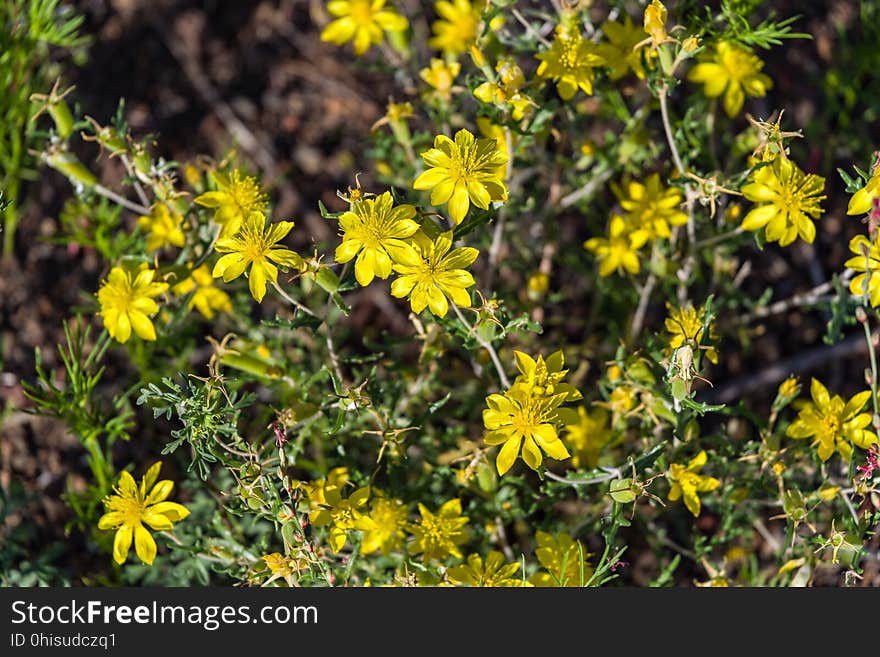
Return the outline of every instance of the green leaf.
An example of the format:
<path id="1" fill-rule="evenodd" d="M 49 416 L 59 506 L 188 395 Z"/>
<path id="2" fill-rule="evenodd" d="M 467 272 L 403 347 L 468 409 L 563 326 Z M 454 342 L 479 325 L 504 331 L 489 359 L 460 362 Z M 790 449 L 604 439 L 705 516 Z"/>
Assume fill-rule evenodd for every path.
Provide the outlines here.
<path id="1" fill-rule="evenodd" d="M 636 458 L 634 462 L 636 473 L 640 473 L 652 465 L 664 450 L 666 445 L 665 441 L 663 441 L 638 458 Z"/>
<path id="2" fill-rule="evenodd" d="M 848 194 L 852 194 L 861 189 L 864 185 L 864 181 L 859 178 L 855 178 L 846 173 L 843 169 L 838 167 L 837 171 L 846 186 L 845 190 Z"/>
<path id="3" fill-rule="evenodd" d="M 301 312 L 297 312 L 293 319 L 282 318 L 277 316 L 273 319 L 266 320 L 262 320 L 261 323 L 266 326 L 290 329 L 307 328 L 315 333 L 322 322 L 321 318 Z"/>
<path id="4" fill-rule="evenodd" d="M 464 221 L 455 228 L 453 234 L 453 240 L 456 241 L 472 232 L 481 226 L 489 223 L 494 217 L 494 212 L 491 210 L 483 210 L 478 208 L 472 207 L 471 211 Z"/>

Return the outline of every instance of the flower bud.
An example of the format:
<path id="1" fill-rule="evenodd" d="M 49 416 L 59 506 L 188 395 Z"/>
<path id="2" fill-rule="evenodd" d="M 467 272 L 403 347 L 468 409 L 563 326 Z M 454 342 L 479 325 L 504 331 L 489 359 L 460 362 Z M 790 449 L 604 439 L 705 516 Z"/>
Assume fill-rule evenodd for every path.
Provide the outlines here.
<path id="1" fill-rule="evenodd" d="M 57 151 L 45 155 L 45 163 L 52 168 L 55 169 L 70 179 L 72 183 L 91 187 L 98 183 L 96 176 L 83 165 L 74 154 L 64 151 Z"/>
<path id="2" fill-rule="evenodd" d="M 652 0 L 651 4 L 647 6 L 644 12 L 644 29 L 651 37 L 654 46 L 658 46 L 665 42 L 668 37 L 665 26 L 667 19 L 667 11 L 664 5 L 658 0 Z"/>
<path id="3" fill-rule="evenodd" d="M 699 40 L 696 36 L 692 36 L 685 39 L 682 43 L 682 51 L 688 54 L 693 54 L 699 47 Z"/>

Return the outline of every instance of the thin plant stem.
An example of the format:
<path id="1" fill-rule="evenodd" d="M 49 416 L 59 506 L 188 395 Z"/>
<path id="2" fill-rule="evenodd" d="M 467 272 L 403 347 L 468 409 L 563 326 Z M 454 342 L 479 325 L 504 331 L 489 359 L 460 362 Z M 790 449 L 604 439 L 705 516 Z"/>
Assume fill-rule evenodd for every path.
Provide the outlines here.
<path id="1" fill-rule="evenodd" d="M 469 334 L 473 334 L 477 341 L 488 353 L 498 374 L 499 380 L 505 389 L 510 388 L 511 384 L 509 379 L 504 369 L 497 352 L 493 346 L 475 331 L 473 326 L 466 319 L 456 304 L 450 304 L 458 318 L 467 329 Z"/>
<path id="2" fill-rule="evenodd" d="M 107 198 L 133 212 L 143 215 L 150 215 L 150 209 L 140 204 L 133 202 L 111 190 L 99 184 L 94 184 L 91 189 L 96 193 Z"/>
<path id="3" fill-rule="evenodd" d="M 288 295 L 277 283 L 273 283 L 273 286 L 282 298 L 299 310 L 313 317 L 316 317 L 315 313 L 305 306 Z"/>
<path id="4" fill-rule="evenodd" d="M 880 416 L 880 408 L 878 408 L 878 398 L 877 377 L 878 373 L 876 352 L 870 326 L 866 316 L 864 320 L 860 322 L 863 326 L 867 343 L 871 368 L 871 384 L 872 400 L 874 412 L 874 420 Z"/>

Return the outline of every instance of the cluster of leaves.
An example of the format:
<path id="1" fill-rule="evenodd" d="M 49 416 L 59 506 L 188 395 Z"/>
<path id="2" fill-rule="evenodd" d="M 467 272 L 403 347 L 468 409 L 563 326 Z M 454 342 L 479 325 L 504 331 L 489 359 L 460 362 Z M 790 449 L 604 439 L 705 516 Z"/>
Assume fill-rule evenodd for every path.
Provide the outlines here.
<path id="1" fill-rule="evenodd" d="M 748 347 L 748 325 L 773 311 L 741 289 L 750 253 L 815 240 L 824 210 L 825 179 L 798 166 L 788 145 L 800 133 L 782 130 L 782 111 L 759 121 L 743 110 L 774 87 L 758 51 L 804 35 L 792 31 L 796 18 L 758 17 L 756 2 L 726 2 L 684 26 L 657 0 L 630 16 L 627 4 L 550 12 L 546 6 L 439 0 L 428 51 L 410 42 L 413 20 L 381 0 L 335 0 L 321 38 L 347 48 L 406 83 L 375 126 L 369 158 L 380 189 L 339 191 L 341 210 L 320 212 L 338 227 L 340 240 L 300 254 L 284 244 L 295 223 L 272 218 L 270 198 L 240 163 L 224 160 L 182 165 L 153 157 L 151 143 L 133 139 L 120 115 L 110 127 L 83 121 L 84 133 L 126 169 L 123 188 L 108 190 L 73 152 L 58 93 L 46 99 L 55 128 L 42 160 L 72 180 L 76 196 L 65 211 L 79 228 L 67 238 L 98 248 L 108 272 L 95 294 L 95 318 L 105 329 L 89 361 L 84 348 L 69 349 L 67 390 L 46 376 L 30 392 L 42 411 L 65 419 L 85 445 L 103 444 L 101 472 L 113 467 L 107 451 L 119 429 L 89 405 L 101 357 L 112 340 L 129 354 L 139 404 L 153 408 L 152 450 L 189 466 L 183 512 L 154 464 L 138 463 L 141 486 L 124 470 L 113 489 L 105 478 L 75 507 L 81 521 L 114 532 L 114 562 L 125 565 L 131 543 L 149 571 L 127 566 L 116 577 L 161 581 L 157 569 L 204 582 L 206 567 L 227 581 L 259 585 L 606 585 L 627 575 L 625 553 L 649 550 L 652 584 L 804 584 L 828 566 L 856 580 L 879 518 L 877 369 L 872 328 L 880 298 L 880 170 L 858 171 L 851 180 L 850 214 L 867 215 L 868 233 L 855 238 L 839 279 L 836 311 L 862 326 L 872 356 L 865 389 L 845 399 L 814 379 L 806 400 L 795 377 L 783 381 L 768 408 L 712 403 L 705 389 L 727 355 Z M 147 525 L 170 544 L 173 566 L 163 566 Z M 356 325 L 349 305 L 375 303 L 371 319 Z M 768 546 L 773 558 L 757 559 L 757 545 Z"/>

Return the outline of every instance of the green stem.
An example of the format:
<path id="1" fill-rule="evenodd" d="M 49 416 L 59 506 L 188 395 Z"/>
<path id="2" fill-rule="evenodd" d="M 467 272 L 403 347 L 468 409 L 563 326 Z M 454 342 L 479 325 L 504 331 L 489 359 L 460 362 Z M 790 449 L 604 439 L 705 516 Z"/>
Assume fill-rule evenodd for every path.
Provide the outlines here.
<path id="1" fill-rule="evenodd" d="M 477 341 L 488 353 L 492 361 L 502 385 L 507 390 L 511 385 L 497 352 L 490 342 L 483 338 L 466 319 L 456 304 L 452 303 L 450 305 L 459 319 L 467 330 L 469 335 L 473 335 Z"/>
<path id="2" fill-rule="evenodd" d="M 98 483 L 102 496 L 108 493 L 110 489 L 107 481 L 108 463 L 95 434 L 91 434 L 85 438 L 84 442 L 89 454 L 89 466 L 94 476 Z"/>
<path id="3" fill-rule="evenodd" d="M 867 317 L 865 317 L 865 320 L 861 322 L 863 326 L 868 347 L 872 374 L 871 383 L 872 398 L 874 413 L 874 423 L 880 416 L 880 407 L 878 407 L 877 382 L 877 373 L 878 373 L 876 352 L 874 346 L 871 331 Z"/>

